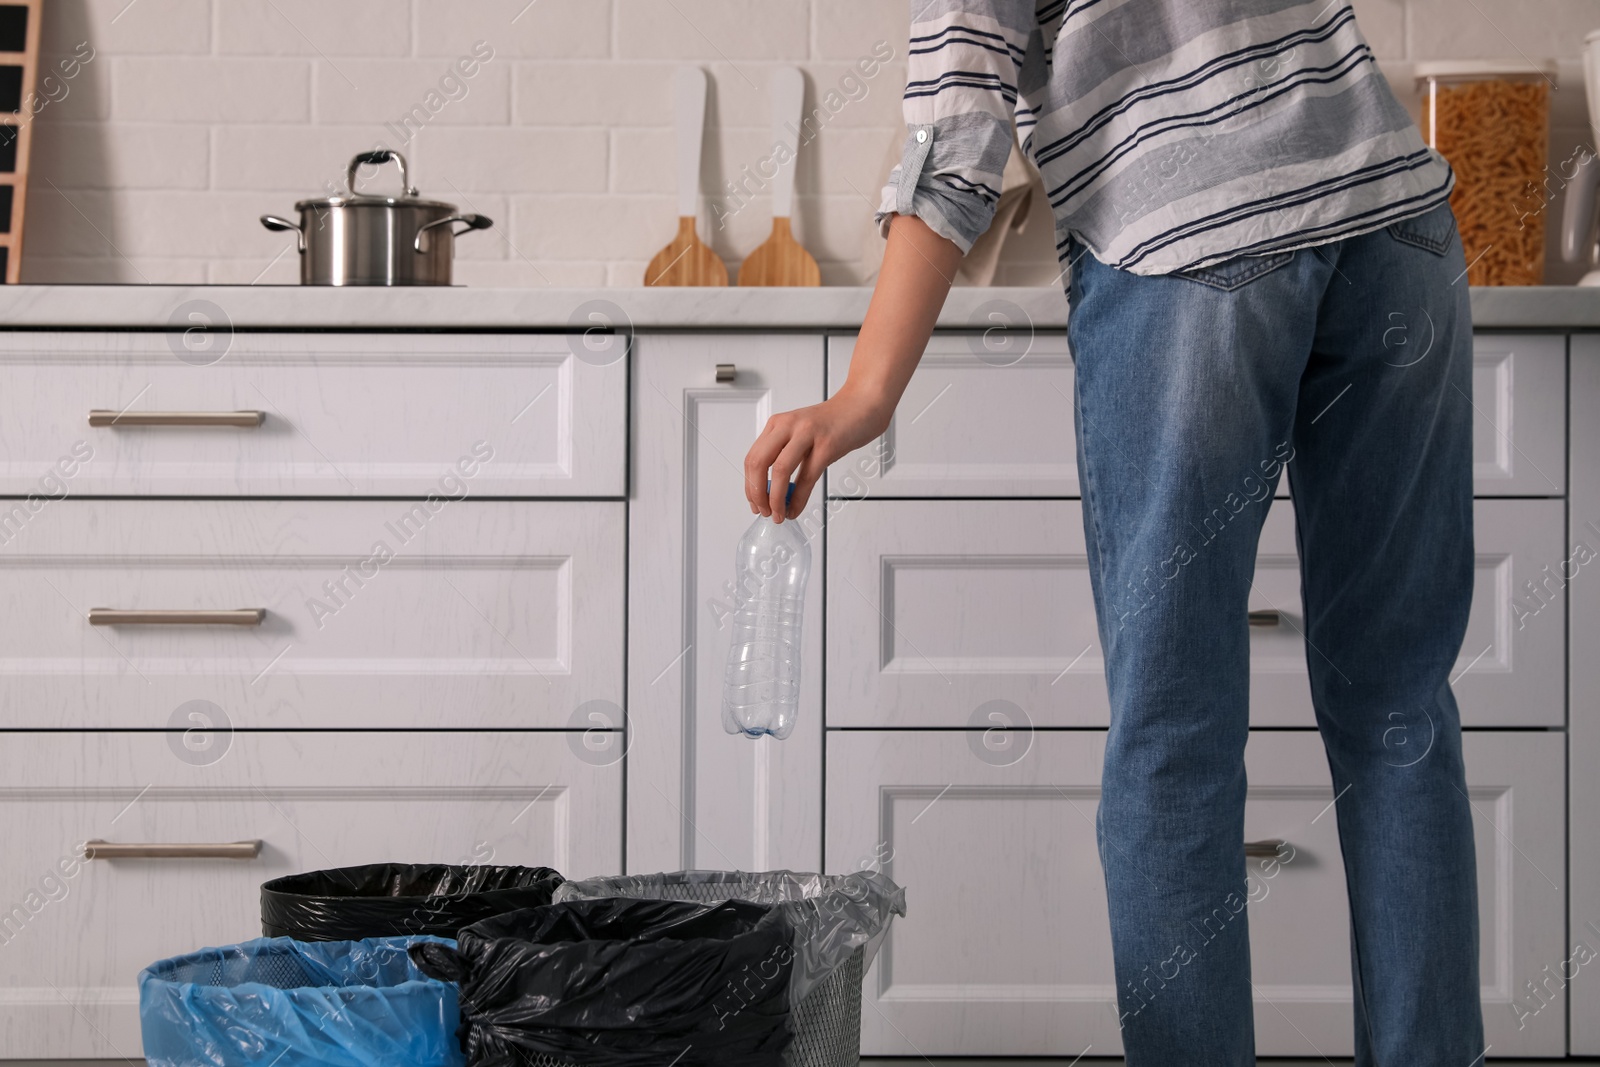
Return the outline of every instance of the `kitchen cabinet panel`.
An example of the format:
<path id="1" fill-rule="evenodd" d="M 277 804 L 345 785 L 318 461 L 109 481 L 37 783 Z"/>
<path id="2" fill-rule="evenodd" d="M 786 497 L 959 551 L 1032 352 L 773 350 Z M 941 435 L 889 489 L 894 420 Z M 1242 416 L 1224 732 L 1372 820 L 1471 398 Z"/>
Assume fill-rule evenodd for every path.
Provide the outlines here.
<path id="1" fill-rule="evenodd" d="M 620 766 L 587 760 L 581 735 L 549 732 L 408 733 L 319 731 L 295 733 L 206 732 L 204 741 L 179 732 L 10 734 L 0 745 L 0 819 L 6 827 L 6 867 L 0 910 L 0 1058 L 139 1056 L 136 974 L 150 962 L 204 947 L 260 937 L 259 883 L 295 872 L 383 861 L 549 865 L 572 877 L 619 872 L 621 862 L 622 784 Z M 212 843 L 260 840 L 256 859 L 76 859 L 84 840 L 124 843 Z"/>
<path id="2" fill-rule="evenodd" d="M 868 1055 L 1080 1055 L 1115 1055 L 1121 1050 L 1104 888 L 1094 828 L 1105 736 L 1097 731 L 1020 731 L 996 746 L 974 731 L 861 731 L 829 732 L 827 869 L 880 869 L 908 889 L 908 916 L 894 924 L 865 983 L 862 1052 Z M 1348 911 L 1334 819 L 1323 817 L 1334 798 L 1319 736 L 1296 732 L 1253 732 L 1245 754 L 1249 781 L 1245 837 L 1289 841 L 1293 858 L 1275 870 L 1252 860 L 1251 928 L 1258 1053 L 1315 1057 L 1351 1054 Z M 1510 1004 L 1526 999 L 1523 983 L 1563 956 L 1563 782 L 1549 771 L 1561 761 L 1562 738 L 1544 732 L 1469 734 L 1465 741 L 1480 883 L 1482 989 L 1489 1043 L 1509 1055 L 1558 1055 L 1564 1050 L 1564 1004 L 1552 1003 L 1520 1028 Z"/>
<path id="3" fill-rule="evenodd" d="M 982 727 L 996 715 L 1038 726 L 1105 726 L 1110 718 L 1084 545 L 1080 505 L 1075 501 L 847 501 L 829 526 L 828 725 L 834 726 Z M 1524 583 L 1544 581 L 1543 566 L 1561 561 L 1562 501 L 1480 499 L 1475 508 L 1477 570 L 1471 616 L 1453 680 L 1464 723 L 1470 726 L 1560 726 L 1564 720 L 1565 623 L 1554 584 L 1535 598 Z M 1306 667 L 1305 630 L 1292 506 L 1282 500 L 1266 515 L 1248 607 L 1259 624 L 1251 626 L 1251 725 L 1315 727 Z"/>
<path id="4" fill-rule="evenodd" d="M 1569 899 L 1570 951 L 1582 943 L 1587 950 L 1579 955 L 1582 974 L 1595 964 L 1593 953 L 1600 952 L 1600 822 L 1596 818 L 1600 804 L 1600 664 L 1595 635 L 1600 633 L 1600 561 L 1594 553 L 1600 552 L 1600 334 L 1572 337 L 1571 390 L 1571 489 L 1565 574 L 1571 577 L 1568 606 L 1573 648 L 1569 661 L 1569 779 L 1571 883 Z M 1579 979 L 1563 990 L 1571 1003 L 1571 1055 L 1600 1056 L 1600 983 Z M 1565 973 L 1573 974 L 1573 964 L 1568 962 Z M 1559 612 L 1559 603 L 1548 611 Z M 1552 968 L 1563 961 L 1551 960 Z"/>
<path id="5" fill-rule="evenodd" d="M 823 399 L 823 340 L 806 336 L 646 335 L 638 338 L 634 378 L 634 483 L 629 516 L 629 870 L 638 873 L 694 867 L 815 870 L 821 859 L 822 621 L 824 559 L 820 534 L 825 498 L 819 487 L 801 524 L 811 538 L 812 568 L 803 611 L 801 693 L 797 730 L 782 742 L 726 734 L 721 723 L 721 692 L 731 632 L 735 547 L 753 519 L 743 493 L 743 457 L 771 414 Z M 732 382 L 717 382 L 718 364 L 736 368 Z"/>
<path id="6" fill-rule="evenodd" d="M 1451 681 L 1464 725 L 1471 727 L 1562 726 L 1565 720 L 1564 675 L 1566 624 L 1559 600 L 1559 580 L 1548 583 L 1548 572 L 1567 555 L 1561 551 L 1563 508 L 1562 501 L 1478 499 L 1474 508 L 1476 566 L 1471 613 Z M 1275 609 L 1278 620 L 1274 625 L 1252 626 L 1252 726 L 1315 726 L 1307 675 L 1304 630 L 1306 623 L 1301 600 L 1292 508 L 1286 502 L 1273 508 L 1264 522 L 1250 604 L 1251 610 Z"/>
<path id="7" fill-rule="evenodd" d="M 979 335 L 938 334 L 932 338 L 885 435 L 841 459 L 829 469 L 829 493 L 839 497 L 1055 497 L 1079 495 L 1073 411 L 1073 367 L 1064 334 L 1035 334 L 1020 353 L 988 352 Z M 831 395 L 844 383 L 855 343 L 853 335 L 828 337 L 828 386 Z"/>
<path id="8" fill-rule="evenodd" d="M 986 350 L 978 335 L 939 334 L 931 340 L 887 432 L 879 440 L 850 454 L 831 467 L 830 493 L 842 497 L 1070 497 L 1079 495 L 1074 428 L 1074 369 L 1064 334 L 1034 334 L 1021 352 L 998 356 Z M 1565 338 L 1540 335 L 1479 334 L 1475 337 L 1473 378 L 1475 490 L 1477 496 L 1560 496 L 1565 488 Z M 829 339 L 829 395 L 844 384 L 855 343 L 854 335 L 832 335 Z M 1290 495 L 1286 478 L 1277 487 L 1278 498 Z"/>
<path id="9" fill-rule="evenodd" d="M 65 500 L 40 509 L 0 554 L 0 728 L 164 728 L 187 702 L 201 700 L 238 728 L 425 727 L 589 729 L 599 719 L 620 728 L 623 685 L 625 506 L 619 502 L 518 502 L 299 501 Z M 93 609 L 168 611 L 262 609 L 260 625 L 90 625 Z"/>
<path id="10" fill-rule="evenodd" d="M 1474 337 L 1473 379 L 1475 491 L 1478 496 L 1561 496 L 1566 489 L 1566 339 L 1562 336 L 1478 334 Z"/>
<path id="11" fill-rule="evenodd" d="M 626 341 L 621 335 L 248 333 L 225 330 L 147 333 L 0 333 L 0 395 L 30 398 L 0 419 L 0 494 L 159 496 L 623 496 L 626 437 Z M 201 413 L 260 412 L 259 426 L 136 425 L 129 421 L 158 412 Z M 90 426 L 91 409 L 120 417 L 113 426 Z M 225 314 L 213 304 L 196 322 Z"/>
<path id="12" fill-rule="evenodd" d="M 829 726 L 987 726 L 994 714 L 1039 726 L 1106 725 L 1108 704 L 1085 551 L 1080 506 L 1076 501 L 845 501 L 829 522 L 828 541 L 827 713 Z"/>

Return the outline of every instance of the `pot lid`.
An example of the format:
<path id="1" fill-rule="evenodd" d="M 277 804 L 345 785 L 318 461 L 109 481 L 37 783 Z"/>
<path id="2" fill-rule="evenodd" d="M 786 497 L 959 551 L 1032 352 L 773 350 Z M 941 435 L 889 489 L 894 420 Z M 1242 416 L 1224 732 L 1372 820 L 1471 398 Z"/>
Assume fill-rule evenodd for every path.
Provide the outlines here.
<path id="1" fill-rule="evenodd" d="M 429 209 L 451 214 L 456 212 L 456 206 L 447 202 L 419 198 L 417 189 L 409 183 L 407 162 L 399 152 L 388 149 L 378 149 L 358 154 L 349 162 L 345 175 L 346 193 L 298 201 L 295 206 L 298 211 L 351 207 L 409 207 Z M 393 161 L 397 165 L 400 174 L 401 196 L 387 196 L 356 193 L 355 186 L 359 169 L 363 164 L 377 166 Z"/>
<path id="2" fill-rule="evenodd" d="M 413 196 L 390 197 L 373 195 L 352 195 L 346 194 L 297 201 L 294 208 L 299 211 L 352 207 L 407 207 L 440 210 L 446 213 L 454 213 L 457 209 L 456 204 Z"/>

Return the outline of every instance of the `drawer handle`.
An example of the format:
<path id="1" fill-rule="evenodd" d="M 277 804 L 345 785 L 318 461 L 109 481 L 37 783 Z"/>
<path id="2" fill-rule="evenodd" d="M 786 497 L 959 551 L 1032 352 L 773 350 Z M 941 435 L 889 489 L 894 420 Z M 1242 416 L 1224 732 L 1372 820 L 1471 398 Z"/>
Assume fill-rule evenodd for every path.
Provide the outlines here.
<path id="1" fill-rule="evenodd" d="M 257 626 L 265 619 L 266 608 L 198 610 L 178 609 L 148 610 L 103 608 L 91 608 L 88 613 L 89 624 L 97 626 L 137 625 L 212 625 Z"/>
<path id="2" fill-rule="evenodd" d="M 737 373 L 736 364 L 719 364 L 716 365 L 715 374 L 715 381 L 718 383 L 731 383 L 735 381 Z"/>
<path id="3" fill-rule="evenodd" d="M 1277 858 L 1287 843 L 1280 839 L 1268 839 L 1256 841 L 1248 841 L 1244 843 L 1245 854 L 1247 858 L 1261 857 L 1266 858 Z"/>
<path id="4" fill-rule="evenodd" d="M 89 426 L 127 428 L 160 426 L 256 428 L 263 424 L 265 413 L 259 410 L 221 411 L 212 412 L 194 411 L 119 411 L 96 409 L 89 412 Z"/>
<path id="5" fill-rule="evenodd" d="M 225 843 L 116 843 L 99 840 L 91 840 L 84 843 L 84 859 L 132 859 L 165 858 L 193 859 L 206 858 L 247 860 L 258 858 L 262 848 L 262 841 L 258 839 Z"/>
<path id="6" fill-rule="evenodd" d="M 1250 627 L 1277 628 L 1281 623 L 1281 613 L 1276 609 L 1259 609 L 1248 611 L 1248 623 Z"/>

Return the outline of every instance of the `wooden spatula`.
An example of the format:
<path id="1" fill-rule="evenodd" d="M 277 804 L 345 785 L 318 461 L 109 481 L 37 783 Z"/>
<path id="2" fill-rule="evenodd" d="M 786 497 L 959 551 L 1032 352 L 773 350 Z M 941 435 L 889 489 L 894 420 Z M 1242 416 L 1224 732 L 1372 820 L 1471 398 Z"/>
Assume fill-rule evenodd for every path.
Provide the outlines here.
<path id="1" fill-rule="evenodd" d="M 700 185 L 700 168 L 706 96 L 705 73 L 699 67 L 683 67 L 678 70 L 675 81 L 678 160 L 679 229 L 674 239 L 652 259 L 645 273 L 644 284 L 666 286 L 725 286 L 729 283 L 726 266 L 710 247 L 698 238 L 696 231 Z"/>
<path id="2" fill-rule="evenodd" d="M 820 270 L 815 260 L 794 238 L 790 225 L 798 144 L 798 132 L 803 106 L 804 82 L 799 68 L 780 67 L 773 70 L 769 90 L 774 141 L 788 149 L 788 162 L 780 165 L 772 183 L 773 225 L 770 237 L 744 260 L 737 275 L 740 286 L 820 286 Z"/>

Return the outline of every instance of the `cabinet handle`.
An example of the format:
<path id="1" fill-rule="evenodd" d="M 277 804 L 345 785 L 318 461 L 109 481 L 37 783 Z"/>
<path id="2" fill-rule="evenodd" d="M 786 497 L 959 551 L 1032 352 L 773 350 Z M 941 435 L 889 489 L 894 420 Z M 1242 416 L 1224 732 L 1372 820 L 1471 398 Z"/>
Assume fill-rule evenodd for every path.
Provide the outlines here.
<path id="1" fill-rule="evenodd" d="M 261 608 L 200 610 L 176 609 L 141 610 L 137 609 L 91 608 L 88 613 L 89 624 L 97 626 L 135 625 L 211 625 L 258 626 L 264 619 L 267 609 Z"/>
<path id="2" fill-rule="evenodd" d="M 715 381 L 718 383 L 732 383 L 736 380 L 737 369 L 735 364 L 717 364 L 715 372 Z"/>
<path id="3" fill-rule="evenodd" d="M 1248 841 L 1244 843 L 1245 854 L 1247 858 L 1257 857 L 1270 858 L 1277 858 L 1286 842 L 1280 839 L 1267 839 L 1256 841 Z"/>
<path id="4" fill-rule="evenodd" d="M 89 412 L 89 426 L 94 427 L 106 427 L 125 428 L 163 426 L 256 428 L 264 422 L 264 412 L 257 410 L 219 411 L 212 412 L 194 411 L 119 411 L 95 409 Z"/>
<path id="5" fill-rule="evenodd" d="M 84 859 L 127 859 L 172 858 L 187 859 L 208 858 L 245 860 L 258 858 L 262 848 L 262 841 L 258 839 L 225 843 L 116 843 L 99 840 L 91 840 L 84 843 Z"/>
<path id="6" fill-rule="evenodd" d="M 1274 628 L 1281 624 L 1281 613 L 1276 609 L 1259 609 L 1248 611 L 1248 623 L 1251 627 Z"/>

